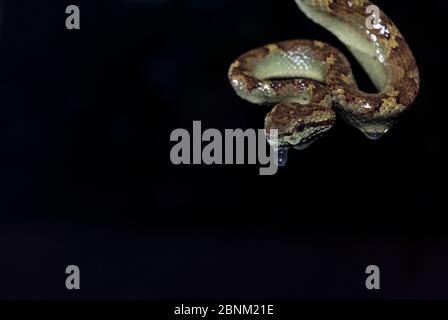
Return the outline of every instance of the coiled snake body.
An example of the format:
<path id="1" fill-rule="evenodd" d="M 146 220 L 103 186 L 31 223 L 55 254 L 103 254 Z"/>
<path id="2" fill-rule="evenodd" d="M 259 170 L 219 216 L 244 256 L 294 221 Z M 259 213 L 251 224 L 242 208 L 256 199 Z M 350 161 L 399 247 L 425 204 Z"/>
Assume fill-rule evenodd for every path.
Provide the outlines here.
<path id="1" fill-rule="evenodd" d="M 254 104 L 275 106 L 265 119 L 265 128 L 268 134 L 268 142 L 279 148 L 292 146 L 301 149 L 307 146 L 330 129 L 336 121 L 335 109 L 346 122 L 362 131 L 368 138 L 378 139 L 391 128 L 400 114 L 411 106 L 416 97 L 419 89 L 419 71 L 412 53 L 404 38 L 390 19 L 382 12 L 373 28 L 368 28 L 366 21 L 369 16 L 366 11 L 373 3 L 363 0 L 295 0 L 302 12 L 308 17 L 334 34 L 350 51 L 367 73 L 379 92 L 374 94 L 361 91 L 357 85 L 347 58 L 338 50 L 323 42 L 308 40 L 293 40 L 266 45 L 243 54 L 229 67 L 229 78 L 232 86 L 240 97 Z M 277 129 L 279 135 L 275 138 L 269 136 L 270 129 Z"/>

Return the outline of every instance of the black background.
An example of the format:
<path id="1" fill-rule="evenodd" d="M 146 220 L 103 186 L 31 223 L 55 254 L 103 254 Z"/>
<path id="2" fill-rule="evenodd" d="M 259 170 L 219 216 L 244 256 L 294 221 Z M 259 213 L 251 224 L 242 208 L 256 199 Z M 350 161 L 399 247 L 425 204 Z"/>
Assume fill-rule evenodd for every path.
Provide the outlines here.
<path id="1" fill-rule="evenodd" d="M 347 52 L 335 38 L 302 15 L 293 1 L 255 0 L 120 0 L 89 1 L 3 0 L 0 41 L 0 299 L 49 298 L 116 298 L 183 299 L 448 298 L 448 240 L 444 220 L 446 171 L 444 163 L 446 98 L 444 39 L 447 6 L 445 1 L 376 1 L 406 36 L 420 67 L 422 82 L 421 94 L 411 111 L 402 117 L 398 125 L 379 141 L 369 141 L 340 120 L 330 134 L 303 152 L 291 152 L 289 163 L 273 177 L 258 176 L 258 166 L 175 166 L 170 163 L 170 132 L 177 128 L 192 129 L 192 120 L 201 120 L 204 128 L 261 128 L 268 109 L 252 105 L 236 97 L 226 78 L 229 64 L 243 52 L 267 43 L 296 38 L 309 38 L 323 40 Z M 365 290 L 365 267 L 373 263 L 381 267 L 382 290 L 374 292 Z M 65 266 L 76 263 L 81 269 L 81 291 L 65 290 Z M 81 31 L 70 31 L 65 28 L 65 7 L 73 3 L 81 8 Z M 351 59 L 362 89 L 372 88 L 360 67 Z"/>

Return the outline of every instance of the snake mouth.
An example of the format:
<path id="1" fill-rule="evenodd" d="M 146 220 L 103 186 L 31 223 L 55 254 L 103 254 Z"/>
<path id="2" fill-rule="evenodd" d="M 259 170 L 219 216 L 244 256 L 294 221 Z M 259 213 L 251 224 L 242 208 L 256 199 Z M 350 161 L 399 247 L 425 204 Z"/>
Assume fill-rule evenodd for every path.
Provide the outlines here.
<path id="1" fill-rule="evenodd" d="M 306 136 L 297 144 L 291 145 L 296 149 L 302 150 L 306 148 L 318 139 L 326 135 L 333 125 L 335 123 L 331 121 L 326 121 L 319 124 L 314 124 L 315 130 L 312 134 Z"/>
<path id="2" fill-rule="evenodd" d="M 383 130 L 385 131 L 377 132 L 363 132 L 366 137 L 371 140 L 378 140 L 385 134 L 386 134 L 388 130 Z"/>
<path id="3" fill-rule="evenodd" d="M 292 144 L 283 140 L 281 136 L 278 137 L 278 140 L 272 140 L 268 139 L 269 144 L 275 149 L 277 150 L 278 157 L 277 164 L 280 168 L 281 167 L 285 166 L 288 160 L 288 153 L 290 148 L 293 148 L 297 150 L 304 150 L 308 148 L 312 144 L 321 137 L 325 135 L 331 128 L 331 126 L 326 127 L 324 126 L 319 129 L 312 134 L 305 137 L 305 138 L 301 139 L 299 143 Z"/>
<path id="4" fill-rule="evenodd" d="M 314 143 L 315 140 L 312 141 L 307 143 L 301 143 L 292 147 L 296 150 L 297 150 L 301 151 L 307 149 L 310 145 Z"/>
<path id="5" fill-rule="evenodd" d="M 282 133 L 278 135 L 275 139 L 268 137 L 269 144 L 275 148 L 292 148 L 300 150 L 304 150 L 314 142 L 320 138 L 326 135 L 328 131 L 333 127 L 334 121 L 321 121 L 323 122 L 310 124 L 307 128 L 300 131 L 295 130 L 295 132 L 291 133 Z"/>

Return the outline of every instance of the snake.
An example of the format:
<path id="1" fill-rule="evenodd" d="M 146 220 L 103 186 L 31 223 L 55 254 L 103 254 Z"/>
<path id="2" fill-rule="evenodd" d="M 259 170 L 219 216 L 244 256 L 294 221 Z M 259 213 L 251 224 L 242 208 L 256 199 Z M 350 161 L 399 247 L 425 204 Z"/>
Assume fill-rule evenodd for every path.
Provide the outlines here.
<path id="1" fill-rule="evenodd" d="M 405 39 L 396 26 L 385 13 L 371 2 L 366 0 L 294 0 L 304 15 L 333 34 L 349 51 L 368 75 L 377 92 L 365 92 L 358 88 L 349 60 L 343 53 L 329 44 L 315 40 L 291 40 L 268 44 L 242 54 L 230 65 L 228 76 L 231 85 L 239 97 L 253 104 L 273 107 L 266 117 L 264 127 L 269 144 L 286 156 L 289 148 L 304 149 L 324 135 L 333 127 L 339 117 L 352 126 L 358 129 L 368 138 L 374 140 L 379 139 L 394 126 L 398 119 L 414 102 L 418 94 L 420 85 L 420 76 L 415 57 Z"/>

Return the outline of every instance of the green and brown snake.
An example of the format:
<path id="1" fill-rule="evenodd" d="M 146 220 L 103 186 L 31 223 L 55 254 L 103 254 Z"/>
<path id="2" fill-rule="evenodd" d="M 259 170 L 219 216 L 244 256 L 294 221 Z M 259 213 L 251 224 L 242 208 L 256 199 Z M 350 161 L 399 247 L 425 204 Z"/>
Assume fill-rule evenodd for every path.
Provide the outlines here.
<path id="1" fill-rule="evenodd" d="M 265 128 L 270 144 L 278 148 L 294 147 L 298 149 L 303 149 L 327 132 L 335 123 L 337 114 L 349 124 L 357 128 L 371 139 L 377 139 L 384 135 L 396 122 L 399 116 L 411 106 L 419 91 L 419 71 L 414 57 L 403 36 L 393 22 L 380 9 L 377 24 L 369 28 L 366 22 L 369 16 L 367 12 L 372 3 L 364 0 L 295 0 L 301 11 L 310 19 L 333 33 L 348 49 L 365 70 L 378 91 L 377 93 L 366 93 L 359 89 L 347 58 L 337 49 L 323 42 L 310 40 L 294 40 L 268 44 L 243 54 L 231 64 L 228 75 L 231 85 L 240 97 L 254 104 L 274 106 L 265 119 Z M 278 134 L 275 139 L 269 136 L 270 129 L 278 130 Z"/>

